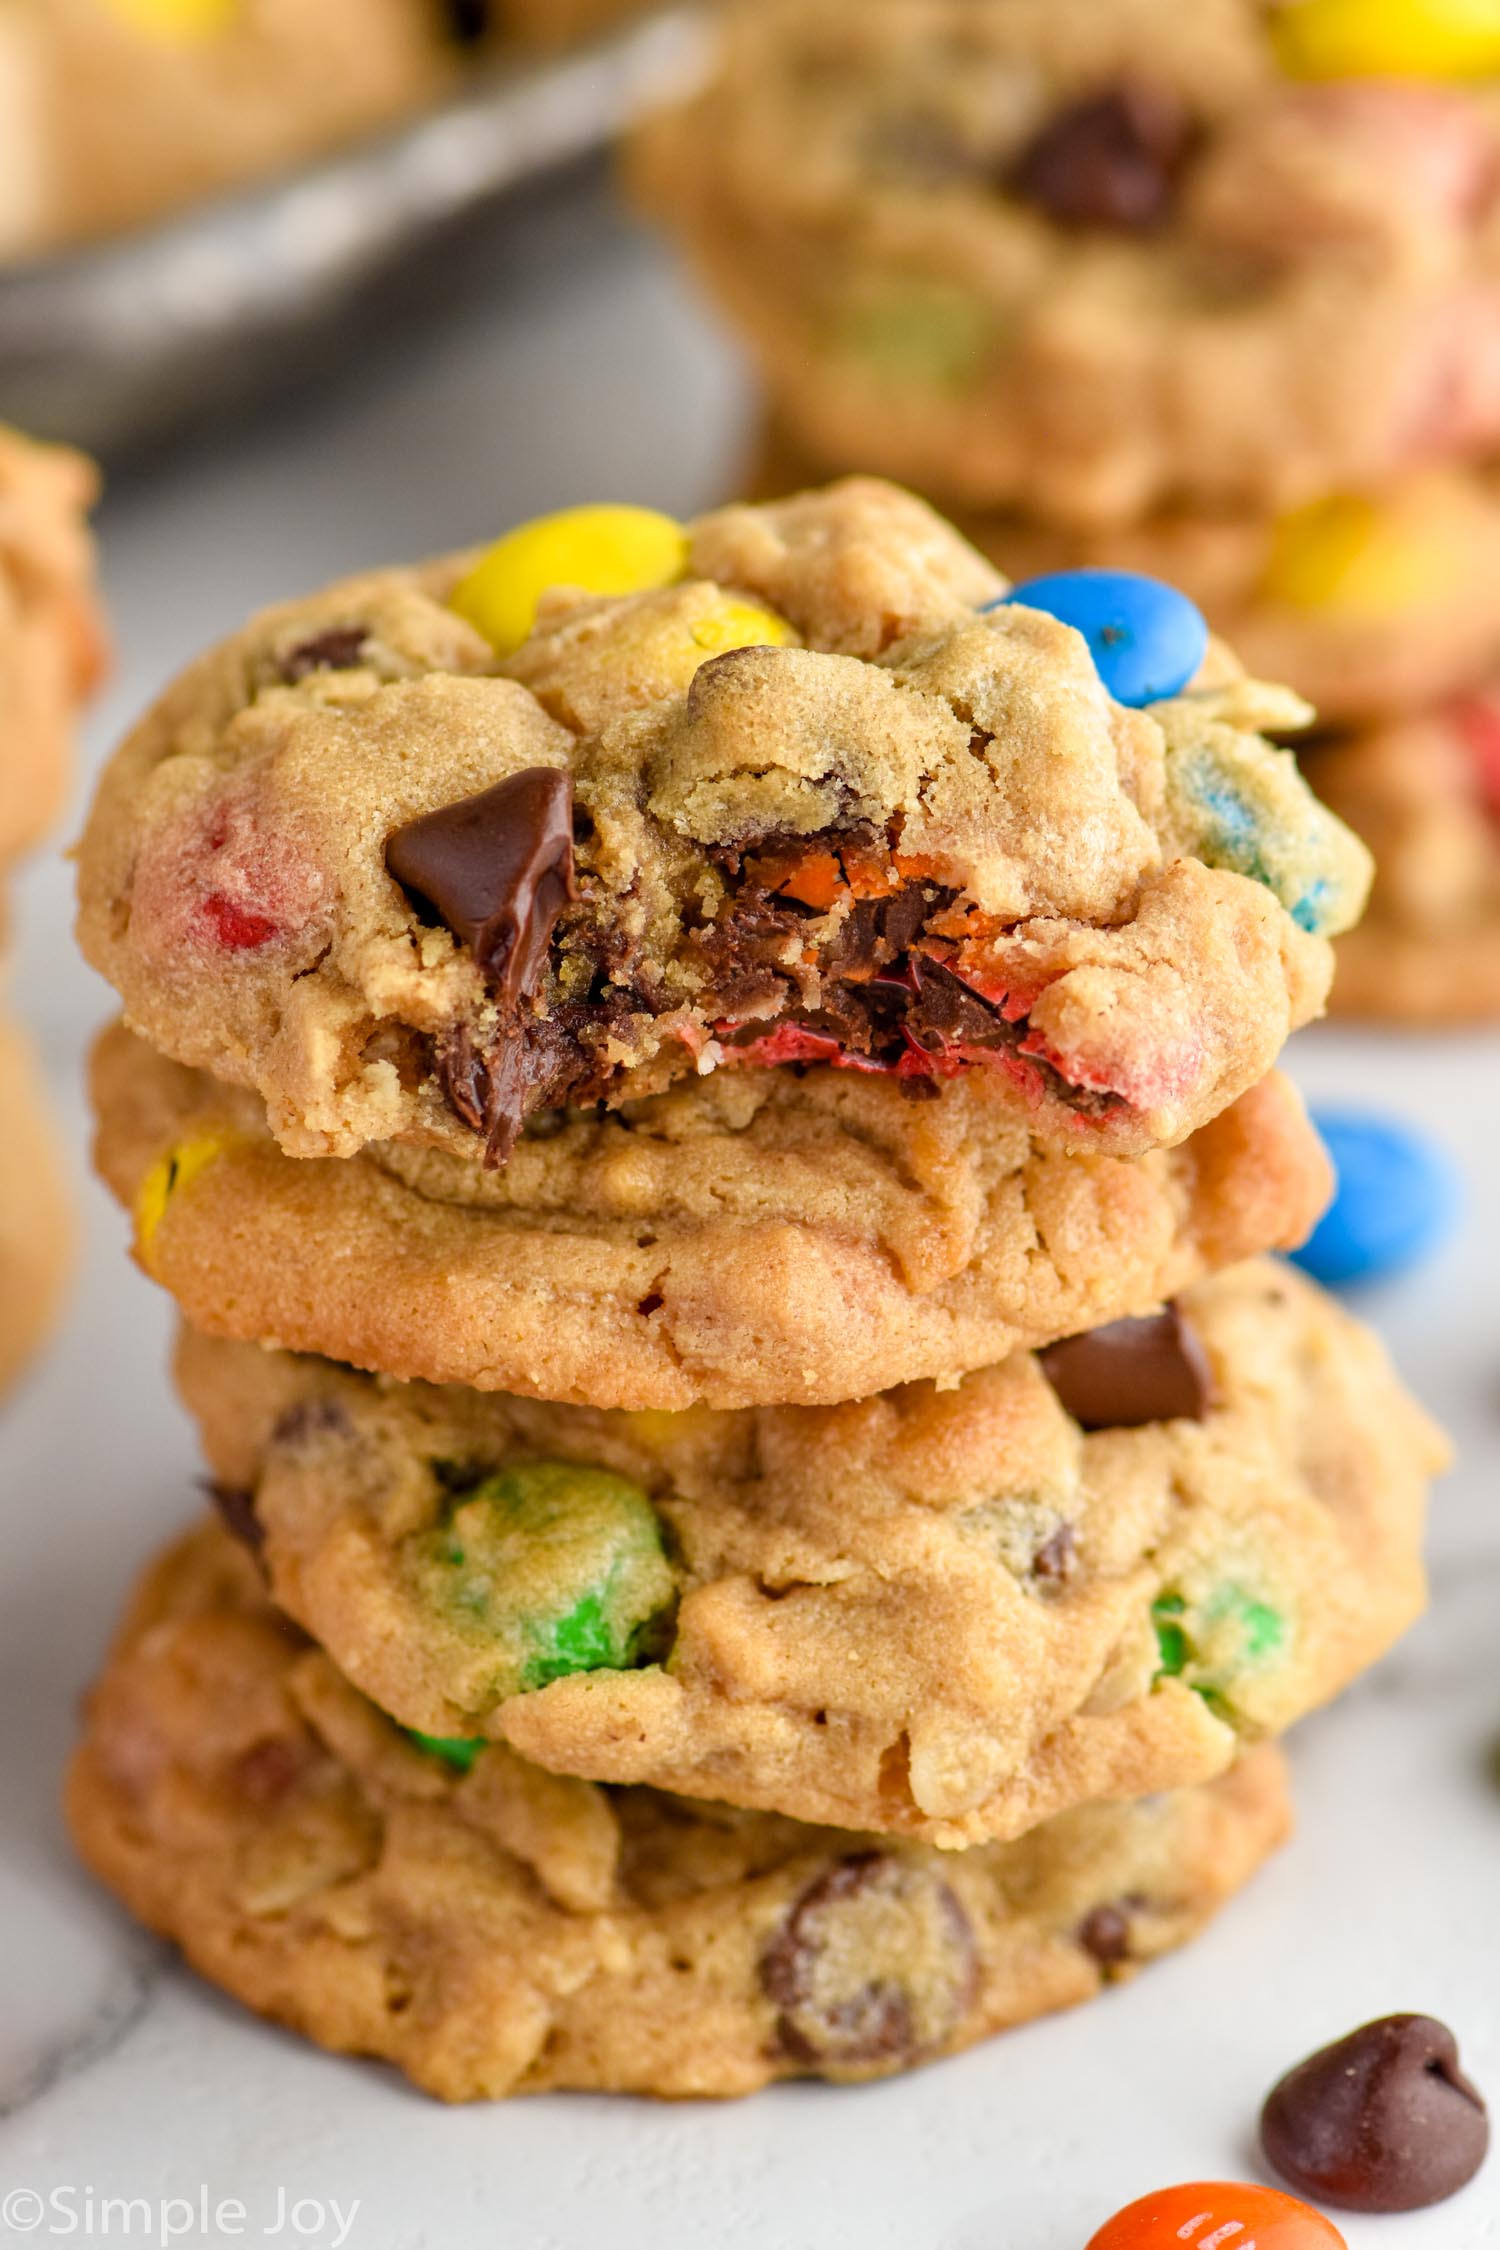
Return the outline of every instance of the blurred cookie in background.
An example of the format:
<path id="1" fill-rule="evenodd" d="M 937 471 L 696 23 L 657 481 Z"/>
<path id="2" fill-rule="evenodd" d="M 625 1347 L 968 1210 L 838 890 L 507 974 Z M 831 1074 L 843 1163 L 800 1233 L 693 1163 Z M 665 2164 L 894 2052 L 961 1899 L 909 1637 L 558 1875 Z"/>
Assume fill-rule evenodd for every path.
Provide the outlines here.
<path id="1" fill-rule="evenodd" d="M 1500 234 L 1494 217 L 1500 130 L 1478 63 L 1411 41 L 1408 69 L 1352 35 L 1310 53 L 1303 34 L 1325 0 L 1275 12 L 1252 0 L 1047 0 L 872 0 L 808 8 L 798 0 L 742 0 L 728 12 L 720 66 L 707 90 L 646 128 L 636 151 L 637 185 L 743 336 L 782 420 L 820 467 L 888 473 L 950 507 L 1016 509 L 1077 529 L 1139 524 L 1172 507 L 1274 515 L 1344 491 L 1376 488 L 1425 466 L 1478 459 L 1500 443 Z"/>
<path id="2" fill-rule="evenodd" d="M 0 1390 L 11 1384 L 56 1323 L 73 1260 L 74 1230 L 71 1205 L 35 1058 L 15 1024 L 0 1016 L 0 1178 Z"/>
<path id="3" fill-rule="evenodd" d="M 77 712 L 99 681 L 107 654 L 104 629 L 94 590 L 94 552 L 86 515 L 98 492 L 98 477 L 90 461 L 70 450 L 37 444 L 0 424 L 0 864 L 36 842 L 59 815 L 70 775 L 72 734 Z"/>

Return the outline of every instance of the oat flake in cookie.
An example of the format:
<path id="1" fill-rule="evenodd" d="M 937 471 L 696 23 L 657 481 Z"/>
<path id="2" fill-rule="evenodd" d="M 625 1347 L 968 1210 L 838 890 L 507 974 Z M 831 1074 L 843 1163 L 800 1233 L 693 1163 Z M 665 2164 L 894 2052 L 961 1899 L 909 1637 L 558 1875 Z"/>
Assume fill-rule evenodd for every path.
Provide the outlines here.
<path id="1" fill-rule="evenodd" d="M 888 1080 L 916 1099 L 970 1075 L 995 1084 L 1045 1145 L 1128 1154 L 1179 1142 L 1266 1074 L 1288 1033 L 1321 1011 L 1332 967 L 1327 938 L 1357 919 L 1370 880 L 1366 854 L 1256 729 L 1296 728 L 1307 715 L 1294 696 L 1247 681 L 1221 650 L 1181 694 L 1141 711 L 1112 702 L 1078 632 L 1013 603 L 992 568 L 922 504 L 889 487 L 857 481 L 770 508 L 730 508 L 683 528 L 639 510 L 587 509 L 520 528 L 486 556 L 376 574 L 267 614 L 183 676 L 118 754 L 101 787 L 82 848 L 80 940 L 161 1052 L 256 1090 L 289 1154 L 349 1156 L 371 1141 L 441 1148 L 496 1169 L 562 1113 L 616 1108 L 686 1078 L 815 1066 Z"/>
<path id="2" fill-rule="evenodd" d="M 1123 1324 L 1156 1339 L 1151 1384 L 1142 1347 L 1103 1332 L 1038 1357 L 1023 1353 L 944 1392 L 923 1384 L 837 1408 L 603 1414 L 492 1394 L 385 1383 L 319 1361 L 183 1335 L 177 1376 L 213 1469 L 279 1600 L 376 1704 L 428 1737 L 500 1739 L 547 1769 L 957 1845 L 1015 1835 L 1078 1804 L 1189 1785 L 1224 1771 L 1244 1744 L 1279 1734 L 1373 1663 L 1421 1612 L 1427 1489 L 1446 1452 L 1371 1335 L 1301 1276 L 1259 1261 L 1197 1286 L 1159 1320 Z M 1133 1399 L 1111 1391 L 1102 1369 L 1123 1355 L 1134 1369 Z"/>
<path id="3" fill-rule="evenodd" d="M 1069 1816 L 1014 1844 L 953 1855 L 633 1789 L 605 1790 L 539 1773 L 501 1745 L 482 1751 L 465 1772 L 407 1740 L 271 1609 L 251 1562 L 213 1527 L 169 1552 L 144 1581 L 90 1704 L 68 1791 L 70 1824 L 83 1858 L 142 1921 L 179 1944 L 195 1968 L 254 2008 L 335 2050 L 391 2060 L 427 2091 L 453 2102 L 568 2087 L 693 2097 L 743 2095 L 781 2077 L 863 2080 L 897 2073 L 1096 1992 L 1196 1934 L 1285 1838 L 1290 1816 L 1277 1753 L 1260 1749 L 1211 1787 Z M 1128 1920 L 1128 1939 L 1102 1960 L 1092 1937 L 1108 1913 Z"/>

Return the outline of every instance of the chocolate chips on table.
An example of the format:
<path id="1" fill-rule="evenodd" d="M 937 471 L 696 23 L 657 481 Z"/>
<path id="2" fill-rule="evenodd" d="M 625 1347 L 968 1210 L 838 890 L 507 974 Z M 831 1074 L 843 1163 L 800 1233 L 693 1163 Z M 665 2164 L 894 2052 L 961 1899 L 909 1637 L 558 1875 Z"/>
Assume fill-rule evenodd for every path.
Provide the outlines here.
<path id="1" fill-rule="evenodd" d="M 1460 2070 L 1456 2042 L 1445 2026 L 1426 2016 L 1397 2015 L 1373 2022 L 1310 2057 L 1281 2080 L 1266 2102 L 1260 2125 L 1263 2148 L 1272 2167 L 1298 2191 L 1338 2208 L 1372 2214 L 1424 2209 L 1453 2195 L 1474 2177 L 1488 2152 L 1489 2128 L 1485 2103 Z"/>
<path id="2" fill-rule="evenodd" d="M 1065 1411 L 1087 1431 L 1135 1427 L 1176 1419 L 1203 1420 L 1212 1399 L 1212 1371 L 1202 1346 L 1176 1304 L 1155 1315 L 1118 1321 L 1050 1346 L 1039 1354 L 1040 1365 Z"/>
<path id="3" fill-rule="evenodd" d="M 761 1962 L 762 1986 L 779 2011 L 777 2034 L 784 2052 L 829 2076 L 874 2077 L 907 2067 L 942 2048 L 957 2030 L 978 1986 L 977 1952 L 968 1917 L 952 1889 L 926 1868 L 874 1851 L 847 1859 L 816 1879 L 793 1903 Z"/>
<path id="4" fill-rule="evenodd" d="M 1175 202 L 1177 179 L 1192 142 L 1191 122 L 1175 99 L 1162 89 L 1135 84 L 1111 88 L 1067 108 L 1051 119 L 1018 161 L 1008 185 L 1063 228 L 1147 232 L 1165 223 Z"/>
<path id="5" fill-rule="evenodd" d="M 514 1008 L 539 990 L 548 947 L 561 912 L 577 896 L 574 876 L 571 777 L 564 769 L 529 768 L 475 796 L 415 820 L 390 837 L 385 859 L 392 877 L 429 905 L 472 954 L 506 1008 Z"/>

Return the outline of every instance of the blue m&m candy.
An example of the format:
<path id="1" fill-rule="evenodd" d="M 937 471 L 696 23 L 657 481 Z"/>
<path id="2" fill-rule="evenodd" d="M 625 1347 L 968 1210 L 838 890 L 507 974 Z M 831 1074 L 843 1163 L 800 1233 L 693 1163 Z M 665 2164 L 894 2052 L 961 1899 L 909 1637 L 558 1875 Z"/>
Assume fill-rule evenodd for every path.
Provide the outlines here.
<path id="1" fill-rule="evenodd" d="M 992 610 L 1009 603 L 1045 612 L 1079 631 L 1087 642 L 1102 681 L 1115 702 L 1137 709 L 1179 695 L 1199 672 L 1209 648 L 1209 631 L 1203 615 L 1187 597 L 1169 585 L 1137 573 L 1096 568 L 1040 576 L 986 607 Z"/>
<path id="2" fill-rule="evenodd" d="M 1454 1167 L 1441 1149 L 1392 1118 L 1345 1109 L 1314 1110 L 1313 1118 L 1328 1148 L 1338 1176 L 1335 1201 L 1295 1261 L 1325 1287 L 1344 1288 L 1402 1273 L 1436 1251 L 1453 1231 L 1459 1214 L 1462 1193 Z"/>

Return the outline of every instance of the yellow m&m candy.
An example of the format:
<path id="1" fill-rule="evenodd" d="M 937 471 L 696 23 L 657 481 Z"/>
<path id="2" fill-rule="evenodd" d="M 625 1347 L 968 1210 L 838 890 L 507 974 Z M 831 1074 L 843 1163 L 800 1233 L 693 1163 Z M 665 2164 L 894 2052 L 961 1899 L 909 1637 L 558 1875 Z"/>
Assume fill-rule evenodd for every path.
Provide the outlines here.
<path id="1" fill-rule="evenodd" d="M 1264 599 L 1307 612 L 1378 622 L 1437 599 L 1463 581 L 1469 566 L 1473 541 L 1446 485 L 1416 483 L 1385 503 L 1357 496 L 1336 496 L 1286 515 L 1277 525 L 1260 591 Z"/>
<path id="2" fill-rule="evenodd" d="M 1314 80 L 1369 76 L 1459 79 L 1500 75 L 1500 0 L 1284 0 L 1272 16 L 1273 37 L 1282 66 L 1296 78 Z"/>
<path id="3" fill-rule="evenodd" d="M 684 575 L 688 558 L 688 537 L 679 522 L 644 508 L 617 505 L 578 507 L 520 525 L 490 549 L 451 595 L 451 607 L 483 634 L 500 655 L 517 649 L 533 630 L 541 597 L 551 589 L 564 587 L 603 596 L 632 594 L 666 587 Z"/>
<path id="4" fill-rule="evenodd" d="M 171 1200 L 229 1148 L 235 1136 L 226 1130 L 209 1129 L 169 1150 L 147 1173 L 136 1196 L 135 1211 L 138 1250 L 143 1261 L 148 1261 L 152 1246 Z"/>
<path id="5" fill-rule="evenodd" d="M 242 0 L 107 0 L 115 14 L 133 29 L 149 36 L 170 40 L 192 41 L 220 35 L 231 27 L 240 13 Z"/>

